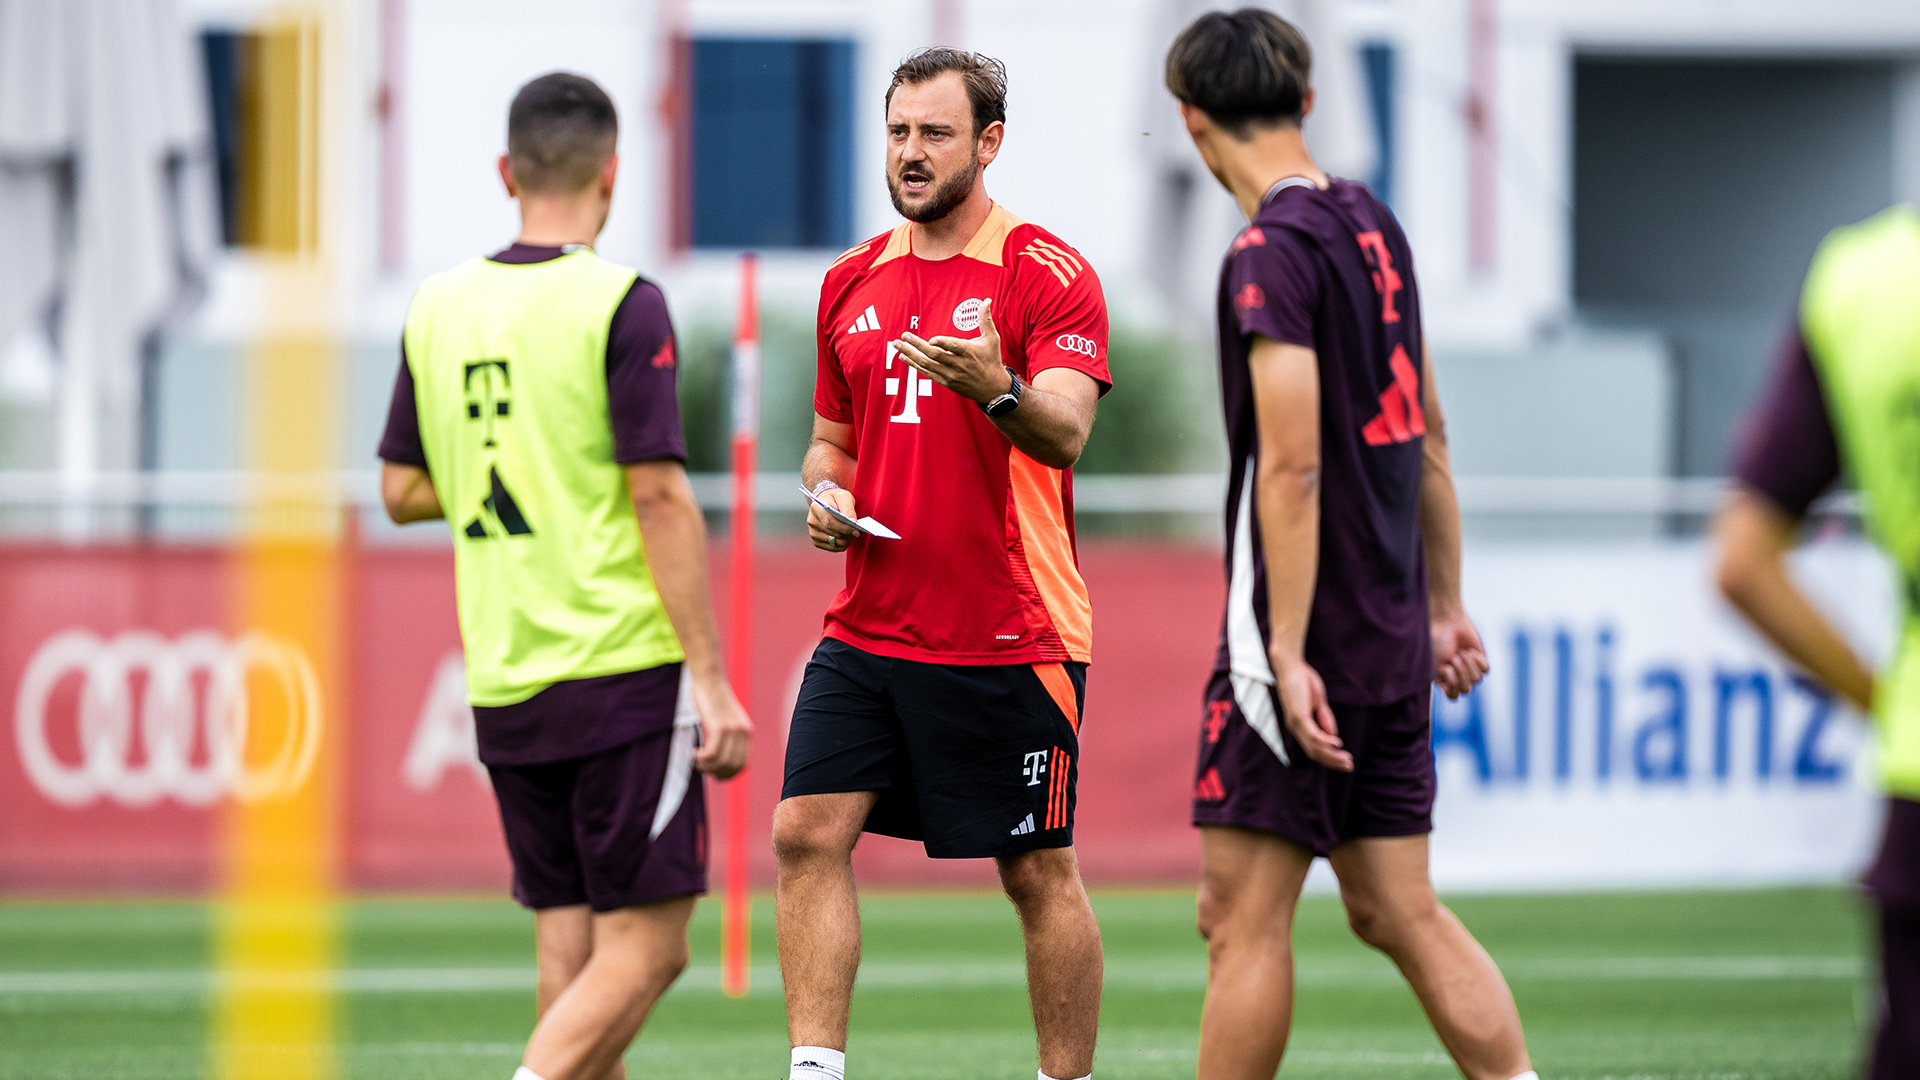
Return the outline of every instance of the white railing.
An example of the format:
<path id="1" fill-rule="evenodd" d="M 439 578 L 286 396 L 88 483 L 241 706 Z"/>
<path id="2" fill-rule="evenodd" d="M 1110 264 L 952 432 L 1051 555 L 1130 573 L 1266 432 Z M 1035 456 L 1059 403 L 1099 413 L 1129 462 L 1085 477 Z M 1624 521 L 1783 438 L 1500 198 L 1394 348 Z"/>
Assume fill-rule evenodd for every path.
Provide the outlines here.
<path id="1" fill-rule="evenodd" d="M 76 504 L 98 507 L 238 507 L 267 502 L 286 502 L 378 506 L 378 473 L 371 470 L 278 474 L 226 471 L 105 472 L 79 482 L 57 472 L 0 470 L 0 508 L 55 507 Z M 1727 495 L 1728 481 L 1722 478 L 1557 477 L 1474 477 L 1457 477 L 1460 505 L 1466 513 L 1534 515 L 1694 515 L 1711 513 Z M 1221 509 L 1226 480 L 1222 474 L 1093 475 L 1075 477 L 1075 507 L 1081 513 L 1218 514 Z M 761 510 L 802 510 L 798 473 L 762 472 L 755 479 L 755 504 Z M 695 473 L 690 480 L 703 508 L 722 512 L 732 505 L 732 479 L 725 473 Z M 1860 502 L 1851 492 L 1829 495 L 1815 507 L 1822 515 L 1857 516 Z"/>

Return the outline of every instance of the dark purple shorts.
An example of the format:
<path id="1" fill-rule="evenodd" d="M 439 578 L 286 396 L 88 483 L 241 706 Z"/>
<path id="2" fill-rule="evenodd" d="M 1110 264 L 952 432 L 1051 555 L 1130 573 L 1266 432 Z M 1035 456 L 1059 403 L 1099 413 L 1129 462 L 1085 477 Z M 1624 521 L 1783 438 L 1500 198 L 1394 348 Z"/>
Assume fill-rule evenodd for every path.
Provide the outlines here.
<path id="1" fill-rule="evenodd" d="M 707 842 L 702 779 L 692 766 L 695 728 L 663 730 L 585 757 L 544 764 L 489 767 L 514 871 L 513 895 L 523 906 L 538 909 L 586 903 L 601 912 L 705 892 Z"/>
<path id="2" fill-rule="evenodd" d="M 1913 1077 L 1915 1064 L 1920 1061 L 1920 801 L 1892 796 L 1886 800 L 1887 816 L 1880 849 L 1864 881 L 1865 890 L 1878 908 L 1881 955 L 1880 1006 L 1868 1076 L 1873 1080 L 1892 1080 Z"/>
<path id="3" fill-rule="evenodd" d="M 1426 690 L 1384 706 L 1332 706 L 1342 740 L 1355 759 L 1355 772 L 1342 774 L 1311 761 L 1282 723 L 1280 736 L 1290 764 L 1285 764 L 1240 713 L 1227 673 L 1216 673 L 1209 683 L 1202 714 L 1192 820 L 1196 826 L 1234 826 L 1275 834 L 1324 857 L 1343 841 L 1363 837 L 1391 837 L 1429 834 L 1436 783 L 1430 740 L 1430 691 Z"/>

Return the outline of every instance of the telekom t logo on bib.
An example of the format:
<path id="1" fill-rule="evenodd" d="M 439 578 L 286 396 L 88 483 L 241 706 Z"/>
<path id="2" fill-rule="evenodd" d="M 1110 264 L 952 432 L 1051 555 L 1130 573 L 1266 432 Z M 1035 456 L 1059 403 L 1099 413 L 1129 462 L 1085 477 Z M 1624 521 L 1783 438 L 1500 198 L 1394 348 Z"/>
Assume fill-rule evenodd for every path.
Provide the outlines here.
<path id="1" fill-rule="evenodd" d="M 917 409 L 919 399 L 932 396 L 934 383 L 910 364 L 899 358 L 894 343 L 888 342 L 884 364 L 891 373 L 897 358 L 905 369 L 904 400 L 900 411 L 890 416 L 890 422 L 917 424 L 922 421 Z M 885 393 L 890 396 L 902 394 L 902 378 L 894 375 L 887 375 L 884 384 Z"/>

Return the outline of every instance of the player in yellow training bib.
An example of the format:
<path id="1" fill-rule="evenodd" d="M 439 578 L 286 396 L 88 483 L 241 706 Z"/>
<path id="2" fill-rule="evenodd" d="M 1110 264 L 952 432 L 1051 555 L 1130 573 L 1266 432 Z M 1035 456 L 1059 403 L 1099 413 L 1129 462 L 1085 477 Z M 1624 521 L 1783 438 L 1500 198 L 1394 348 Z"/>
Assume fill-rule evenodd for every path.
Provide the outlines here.
<path id="1" fill-rule="evenodd" d="M 557 72 L 528 82 L 512 103 L 500 176 L 521 207 L 522 235 L 511 247 L 428 278 L 412 302 L 381 455 L 383 500 L 394 522 L 447 518 L 454 544 L 459 616 L 480 756 L 489 769 L 513 863 L 515 898 L 536 912 L 539 1020 L 514 1080 L 601 1080 L 624 1075 L 620 1061 L 650 1009 L 687 964 L 686 928 L 695 897 L 706 890 L 706 835 L 700 770 L 725 780 L 745 765 L 750 724 L 724 679 L 707 591 L 704 524 L 684 470 L 673 333 L 661 290 L 631 269 L 602 260 L 591 248 L 606 220 L 617 167 L 615 112 L 605 92 L 586 78 Z"/>

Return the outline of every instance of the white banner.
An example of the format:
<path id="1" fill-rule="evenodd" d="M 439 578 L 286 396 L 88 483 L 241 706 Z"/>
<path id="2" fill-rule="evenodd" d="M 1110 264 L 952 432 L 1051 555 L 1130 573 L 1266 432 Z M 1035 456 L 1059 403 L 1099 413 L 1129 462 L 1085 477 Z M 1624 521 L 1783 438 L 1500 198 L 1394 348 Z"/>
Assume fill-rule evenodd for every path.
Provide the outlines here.
<path id="1" fill-rule="evenodd" d="M 1440 780 L 1432 853 L 1434 878 L 1443 888 L 1490 889 L 1718 885 L 1844 880 L 1863 869 L 1877 839 L 1880 811 L 1866 722 L 1785 663 L 1720 599 L 1713 586 L 1711 547 L 1701 542 L 1607 545 L 1481 545 L 1468 550 L 1466 600 L 1491 654 L 1492 672 L 1471 697 L 1455 703 L 1436 696 L 1434 737 Z M 1795 556 L 1795 575 L 1861 650 L 1879 662 L 1892 646 L 1897 609 L 1892 573 L 1868 544 L 1843 540 L 1812 544 Z"/>

